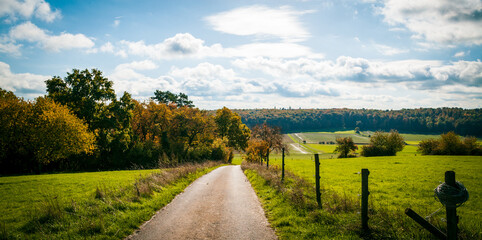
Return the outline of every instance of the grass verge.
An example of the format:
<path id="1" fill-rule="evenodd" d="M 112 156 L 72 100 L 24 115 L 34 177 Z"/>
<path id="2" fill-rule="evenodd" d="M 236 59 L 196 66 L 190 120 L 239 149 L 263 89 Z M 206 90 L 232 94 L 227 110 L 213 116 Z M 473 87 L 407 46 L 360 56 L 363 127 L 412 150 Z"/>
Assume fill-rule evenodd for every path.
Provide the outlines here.
<path id="1" fill-rule="evenodd" d="M 129 171 L 68 174 L 59 174 L 32 176 L 4 177 L 0 179 L 0 191 L 9 199 L 1 199 L 0 232 L 0 239 L 120 239 L 129 235 L 143 223 L 151 218 L 154 213 L 168 203 L 187 186 L 196 179 L 219 166 L 218 162 L 208 162 L 201 164 L 189 164 L 174 168 L 157 170 Z M 60 185 L 41 190 L 40 188 L 49 184 L 56 183 Z M 82 181 L 87 174 L 91 181 Z M 91 180 L 96 178 L 105 180 L 101 182 Z M 18 188 L 22 187 L 28 188 L 28 192 Z M 26 180 L 30 185 L 23 185 Z M 78 188 L 85 192 L 78 192 Z"/>

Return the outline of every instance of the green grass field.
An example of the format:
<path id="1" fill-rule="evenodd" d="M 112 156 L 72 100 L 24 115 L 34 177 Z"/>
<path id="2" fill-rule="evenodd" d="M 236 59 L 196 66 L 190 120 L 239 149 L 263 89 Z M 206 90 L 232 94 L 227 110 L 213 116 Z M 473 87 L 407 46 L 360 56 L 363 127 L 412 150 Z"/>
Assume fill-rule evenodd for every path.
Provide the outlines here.
<path id="1" fill-rule="evenodd" d="M 306 137 L 307 145 L 295 140 L 297 145 L 304 146 L 308 151 L 320 153 L 321 164 L 320 168 L 322 188 L 329 192 L 334 192 L 341 196 L 352 201 L 359 201 L 361 192 L 361 169 L 366 168 L 370 170 L 369 182 L 370 196 L 370 207 L 375 215 L 372 222 L 393 229 L 386 229 L 391 233 L 385 236 L 379 226 L 374 227 L 380 234 L 382 238 L 401 235 L 393 238 L 403 238 L 422 239 L 431 238 L 429 234 L 412 220 L 404 215 L 404 210 L 409 207 L 424 217 L 442 208 L 429 219 L 432 223 L 445 231 L 445 211 L 441 204 L 434 197 L 434 188 L 444 181 L 444 172 L 451 170 L 456 172 L 456 179 L 464 184 L 468 190 L 470 195 L 469 201 L 457 209 L 460 220 L 459 227 L 462 232 L 462 239 L 482 239 L 482 156 L 422 156 L 417 151 L 417 145 L 406 145 L 403 150 L 392 157 L 363 157 L 344 159 L 338 159 L 332 153 L 336 145 L 316 144 L 308 143 L 314 140 L 326 139 L 338 134 L 354 134 L 354 132 L 340 132 L 338 133 L 304 133 L 296 135 L 290 134 L 291 139 L 298 137 Z M 315 171 L 313 154 L 302 154 L 291 148 L 291 154 L 285 157 L 286 169 L 301 177 L 314 186 L 314 177 Z M 267 208 L 268 214 L 281 214 L 282 210 L 268 202 L 270 198 L 276 199 L 280 197 L 272 192 L 269 187 L 261 185 L 260 179 L 249 169 L 250 178 L 262 194 L 261 198 Z M 434 135 L 403 134 L 405 138 L 417 144 L 420 140 L 439 137 Z M 359 215 L 355 213 L 344 215 L 335 215 L 333 225 L 342 224 L 341 218 L 359 221 Z M 296 233 L 281 224 L 280 229 L 282 238 L 296 238 Z M 280 166 L 282 157 L 278 154 L 271 154 L 270 159 L 270 164 Z M 342 239 L 353 238 L 353 229 L 345 231 L 347 237 L 340 235 Z M 329 201 L 330 196 L 322 196 L 322 201 Z M 321 230 L 313 230 L 312 234 L 319 235 Z M 235 163 L 241 162 L 241 157 L 237 156 Z M 271 219 L 276 226 L 279 221 Z M 282 217 L 290 217 L 288 212 Z M 407 225 L 413 233 L 408 232 Z M 306 223 L 306 219 L 298 221 Z M 309 228 L 302 230 L 310 232 Z M 390 216 L 393 216 L 393 223 Z"/>
<path id="2" fill-rule="evenodd" d="M 159 209 L 168 203 L 179 193 L 193 181 L 200 176 L 215 168 L 207 165 L 181 168 L 177 170 L 141 170 L 73 173 L 0 177 L 0 239 L 83 239 L 87 238 L 102 239 L 119 239 L 131 234 L 137 227 L 152 216 Z M 154 182 L 152 176 L 156 176 L 160 182 Z"/>
<path id="3" fill-rule="evenodd" d="M 408 148 L 406 156 L 384 157 L 338 159 L 322 159 L 320 169 L 322 187 L 356 199 L 361 192 L 361 177 L 360 173 L 362 168 L 368 168 L 371 172 L 369 177 L 370 203 L 373 208 L 381 208 L 401 212 L 408 206 L 421 215 L 426 216 L 443 206 L 433 198 L 433 189 L 444 180 L 444 172 L 450 170 L 455 171 L 457 180 L 465 184 L 470 194 L 470 200 L 462 207 L 458 208 L 458 213 L 461 218 L 459 226 L 481 237 L 482 221 L 482 188 L 480 180 L 482 176 L 482 156 L 413 156 Z M 314 177 L 315 173 L 313 155 L 293 155 L 285 157 L 286 169 L 302 177 L 314 185 Z M 280 155 L 273 155 L 270 159 L 270 163 L 274 165 L 281 165 L 281 159 Z M 444 216 L 444 211 L 440 211 L 435 217 L 439 223 Z"/>

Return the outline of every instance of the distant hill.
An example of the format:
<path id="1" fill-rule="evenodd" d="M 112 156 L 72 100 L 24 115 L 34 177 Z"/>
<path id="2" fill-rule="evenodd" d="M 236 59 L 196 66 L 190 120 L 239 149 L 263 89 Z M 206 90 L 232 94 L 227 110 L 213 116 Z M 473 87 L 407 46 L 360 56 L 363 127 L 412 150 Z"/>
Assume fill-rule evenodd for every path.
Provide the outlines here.
<path id="1" fill-rule="evenodd" d="M 346 129 L 354 129 L 358 127 L 362 130 L 370 130 L 374 131 L 378 130 L 389 131 L 394 128 L 400 132 L 411 133 L 423 133 L 438 134 L 446 132 L 453 131 L 463 136 L 482 136 L 482 109 L 442 108 L 420 108 L 418 109 L 386 110 L 360 109 L 243 109 L 233 110 L 241 116 L 243 122 L 250 127 L 266 122 L 270 125 L 282 127 L 281 128 L 284 133 L 295 132 L 320 131 Z"/>

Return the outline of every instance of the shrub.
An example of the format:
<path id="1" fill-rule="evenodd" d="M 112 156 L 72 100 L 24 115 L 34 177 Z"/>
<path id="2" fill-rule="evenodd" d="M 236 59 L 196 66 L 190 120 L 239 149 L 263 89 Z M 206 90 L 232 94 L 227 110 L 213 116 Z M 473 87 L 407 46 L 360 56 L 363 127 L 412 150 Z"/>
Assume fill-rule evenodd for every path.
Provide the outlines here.
<path id="1" fill-rule="evenodd" d="M 450 133 L 442 134 L 440 139 L 439 142 L 439 151 L 440 149 L 442 155 L 461 155 L 465 154 L 465 148 L 459 136 L 453 132 L 448 132 Z"/>
<path id="2" fill-rule="evenodd" d="M 439 141 L 435 139 L 425 139 L 427 140 L 423 140 L 419 143 L 417 151 L 422 153 L 422 155 L 438 155 L 441 153 L 438 153 L 439 149 Z"/>
<path id="3" fill-rule="evenodd" d="M 362 148 L 361 155 L 366 157 L 375 156 L 395 156 L 397 152 L 403 150 L 405 143 L 403 138 L 396 130 L 392 130 L 390 133 L 386 133 L 378 131 L 373 134 L 370 138 L 370 145 L 364 146 Z"/>
<path id="4" fill-rule="evenodd" d="M 421 152 L 424 155 L 482 155 L 482 149 L 478 143 L 477 138 L 473 137 L 467 137 L 462 141 L 458 135 L 453 132 L 449 132 L 441 135 L 440 139 L 430 139 L 424 140 L 419 143 L 417 151 Z"/>

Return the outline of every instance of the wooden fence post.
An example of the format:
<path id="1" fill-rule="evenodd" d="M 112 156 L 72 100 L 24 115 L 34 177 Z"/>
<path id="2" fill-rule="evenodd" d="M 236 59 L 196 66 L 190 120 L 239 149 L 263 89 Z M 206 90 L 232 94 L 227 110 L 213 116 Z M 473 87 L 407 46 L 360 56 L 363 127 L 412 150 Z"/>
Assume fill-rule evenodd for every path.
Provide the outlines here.
<path id="1" fill-rule="evenodd" d="M 319 208 L 322 209 L 321 197 L 320 188 L 320 181 L 319 164 L 320 166 L 319 158 L 319 154 L 314 154 L 315 158 L 315 180 L 316 194 L 316 198 Z"/>
<path id="2" fill-rule="evenodd" d="M 442 240 L 446 240 L 447 238 L 447 236 L 442 232 L 423 218 L 411 209 L 409 208 L 408 207 L 405 211 L 406 216 L 407 215 L 419 224 L 424 228 L 426 229 L 438 238 Z"/>
<path id="3" fill-rule="evenodd" d="M 449 240 L 453 240 L 457 239 L 457 231 L 458 217 L 456 211 L 456 207 L 457 206 L 453 205 L 446 204 L 446 208 L 447 230 L 447 239 Z M 445 183 L 453 187 L 454 187 L 458 188 L 456 184 L 455 177 L 455 172 L 453 171 L 446 171 L 445 174 Z"/>
<path id="4" fill-rule="evenodd" d="M 285 171 L 285 162 L 284 164 L 285 158 L 285 148 L 282 148 L 282 174 L 281 181 L 284 181 Z"/>
<path id="5" fill-rule="evenodd" d="M 368 169 L 362 169 L 362 192 L 361 209 L 361 213 L 362 229 L 364 230 L 368 230 L 368 198 L 369 194 L 368 185 L 368 179 L 369 173 L 370 173 Z"/>

